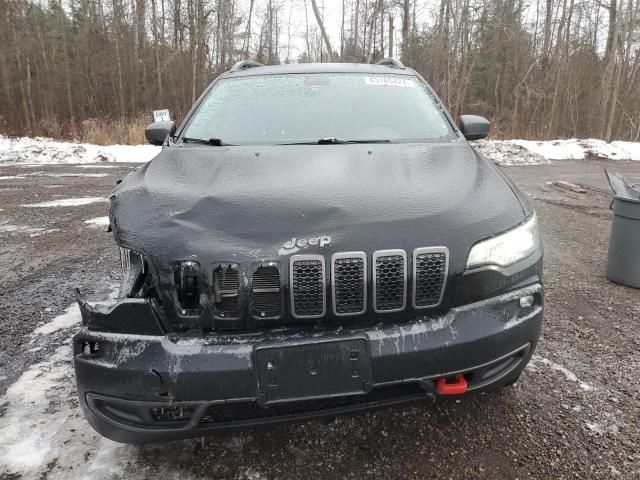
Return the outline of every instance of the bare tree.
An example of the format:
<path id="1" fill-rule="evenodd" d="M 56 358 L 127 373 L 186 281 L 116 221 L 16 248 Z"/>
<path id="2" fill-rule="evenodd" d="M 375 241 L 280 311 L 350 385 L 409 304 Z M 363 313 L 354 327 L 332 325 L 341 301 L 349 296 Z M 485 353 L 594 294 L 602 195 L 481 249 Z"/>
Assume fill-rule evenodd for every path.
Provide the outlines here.
<path id="1" fill-rule="evenodd" d="M 270 65 L 284 61 L 374 61 L 387 52 L 390 56 L 401 54 L 403 61 L 426 77 L 454 115 L 467 112 L 489 116 L 500 135 L 536 138 L 575 136 L 640 140 L 640 0 L 536 0 L 534 17 L 523 0 L 483 2 L 476 0 L 438 0 L 432 9 L 417 0 L 344 0 L 330 4 L 343 10 L 335 15 L 340 38 L 332 38 L 319 1 L 281 0 L 107 0 L 74 0 L 69 4 L 31 0 L 0 0 L 0 131 L 58 136 L 82 136 L 85 121 L 116 125 L 137 124 L 148 119 L 148 110 L 163 104 L 180 119 L 209 81 L 239 59 L 252 57 Z M 294 11 L 304 8 L 304 24 L 296 25 Z M 332 48 L 338 40 L 341 44 L 337 52 Z M 393 23 L 401 18 L 401 28 Z"/>
<path id="2" fill-rule="evenodd" d="M 314 13 L 317 23 L 322 35 L 322 37 L 326 46 L 329 61 L 334 61 L 334 52 L 331 45 L 330 41 L 325 29 L 321 15 L 316 3 L 316 0 L 311 0 L 311 2 Z"/>
<path id="3" fill-rule="evenodd" d="M 254 0 L 250 0 L 249 11 L 247 21 L 246 32 L 244 37 L 242 50 L 245 57 L 249 57 L 249 51 L 251 35 L 251 25 L 252 17 L 254 6 Z"/>
<path id="4" fill-rule="evenodd" d="M 389 16 L 388 20 L 389 24 L 388 28 L 389 34 L 389 42 L 388 40 L 389 48 L 389 57 L 393 57 L 394 55 L 394 19 L 393 17 L 390 13 Z"/>
<path id="5" fill-rule="evenodd" d="M 409 49 L 410 39 L 409 35 L 410 17 L 410 0 L 403 0 L 402 7 L 403 5 L 402 18 L 402 57 L 404 61 L 407 61 L 409 56 Z"/>
<path id="6" fill-rule="evenodd" d="M 151 0 L 152 6 L 152 25 L 154 44 L 154 56 L 156 76 L 158 91 L 159 100 L 162 101 L 163 95 L 162 72 L 160 64 L 159 44 L 158 35 L 158 25 L 156 7 L 156 0 Z"/>

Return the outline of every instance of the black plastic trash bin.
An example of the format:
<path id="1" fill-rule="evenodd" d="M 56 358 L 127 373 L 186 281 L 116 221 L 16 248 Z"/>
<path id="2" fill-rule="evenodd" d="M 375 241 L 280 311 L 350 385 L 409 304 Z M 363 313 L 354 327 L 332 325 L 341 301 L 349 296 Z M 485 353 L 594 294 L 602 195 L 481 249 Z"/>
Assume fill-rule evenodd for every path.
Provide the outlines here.
<path id="1" fill-rule="evenodd" d="M 627 179 L 619 173 L 611 174 L 605 170 L 614 193 L 613 208 L 614 216 L 609 245 L 606 277 L 612 282 L 640 289 L 640 185 L 634 185 Z"/>

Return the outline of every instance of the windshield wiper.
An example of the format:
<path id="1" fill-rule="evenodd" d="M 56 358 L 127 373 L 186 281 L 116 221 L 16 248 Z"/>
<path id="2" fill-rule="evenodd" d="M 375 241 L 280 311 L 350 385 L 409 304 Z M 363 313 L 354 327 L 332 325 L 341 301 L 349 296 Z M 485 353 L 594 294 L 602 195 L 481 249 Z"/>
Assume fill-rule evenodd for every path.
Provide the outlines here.
<path id="1" fill-rule="evenodd" d="M 366 139 L 362 140 L 346 140 L 342 141 L 337 139 L 336 143 L 343 144 L 365 144 L 386 143 L 390 143 L 392 142 L 388 139 Z"/>
<path id="2" fill-rule="evenodd" d="M 208 145 L 213 146 L 229 146 L 233 144 L 222 143 L 221 139 L 217 138 L 204 139 L 188 137 L 181 137 L 182 143 L 195 143 Z"/>
<path id="3" fill-rule="evenodd" d="M 342 140 L 335 137 L 326 137 L 315 141 L 300 142 L 284 143 L 279 145 L 315 145 L 338 144 L 362 144 L 385 143 L 391 143 L 391 141 L 387 139 L 373 139 L 351 140 Z"/>

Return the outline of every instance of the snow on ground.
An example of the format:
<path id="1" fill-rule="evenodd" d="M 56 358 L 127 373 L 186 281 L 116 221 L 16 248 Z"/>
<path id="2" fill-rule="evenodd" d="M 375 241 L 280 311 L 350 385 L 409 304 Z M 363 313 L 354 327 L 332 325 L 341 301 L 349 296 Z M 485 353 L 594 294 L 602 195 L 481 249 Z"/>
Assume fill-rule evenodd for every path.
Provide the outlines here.
<path id="1" fill-rule="evenodd" d="M 44 228 L 25 226 L 27 225 L 16 225 L 8 223 L 8 221 L 4 220 L 0 222 L 0 233 L 30 233 L 28 234 L 36 233 L 40 233 L 44 231 Z"/>
<path id="2" fill-rule="evenodd" d="M 616 141 L 609 143 L 596 139 L 566 139 L 542 141 L 515 140 L 481 140 L 473 143 L 474 147 L 479 151 L 499 165 L 531 165 L 548 164 L 552 161 L 563 160 L 575 160 L 595 158 L 614 160 L 625 160 L 640 161 L 640 142 L 630 142 Z"/>
<path id="3" fill-rule="evenodd" d="M 538 165 L 551 163 L 549 160 L 538 154 L 530 152 L 525 148 L 510 141 L 490 140 L 480 140 L 471 143 L 475 149 L 498 165 L 510 166 L 511 165 Z"/>
<path id="4" fill-rule="evenodd" d="M 35 172 L 32 173 L 28 173 L 11 176 L 0 176 L 0 180 L 19 179 L 25 179 L 32 176 L 41 176 L 63 178 L 69 177 L 71 178 L 82 177 L 95 178 L 99 178 L 104 177 L 112 175 L 108 173 L 55 173 Z"/>
<path id="5" fill-rule="evenodd" d="M 40 137 L 32 138 L 27 137 L 11 138 L 0 136 L 0 165 L 16 165 L 31 166 L 45 164 L 84 164 L 80 168 L 113 168 L 108 162 L 145 162 L 150 160 L 160 152 L 160 147 L 148 145 L 119 145 L 101 146 L 83 143 L 65 142 Z M 631 160 L 640 161 L 640 142 L 630 142 L 616 141 L 609 143 L 596 139 L 568 139 L 541 141 L 515 140 L 481 140 L 472 143 L 475 148 L 499 165 L 533 165 L 548 164 L 555 160 L 601 158 L 615 160 Z M 82 176 L 103 176 L 108 174 L 76 174 Z M 75 176 L 75 174 L 46 174 L 54 176 Z M 22 176 L 7 176 L 0 179 L 22 178 Z"/>
<path id="6" fill-rule="evenodd" d="M 509 142 L 520 146 L 531 152 L 539 155 L 550 160 L 580 159 L 591 158 L 600 158 L 614 160 L 629 160 L 640 161 L 640 142 L 631 142 L 615 141 L 607 144 L 604 140 L 593 139 L 569 139 L 565 140 L 541 141 L 513 140 Z"/>
<path id="7" fill-rule="evenodd" d="M 40 231 L 34 232 L 29 235 L 31 237 L 35 237 L 50 233 L 59 232 L 60 230 L 61 229 L 54 228 L 52 229 L 40 229 Z"/>
<path id="8" fill-rule="evenodd" d="M 27 137 L 11 138 L 0 135 L 0 165 L 7 164 L 11 165 L 20 164 L 80 164 L 110 162 L 145 162 L 150 160 L 160 152 L 161 147 L 149 145 L 137 145 L 133 146 L 123 145 L 97 146 L 92 144 L 65 142 L 39 137 L 33 138 Z"/>
<path id="9" fill-rule="evenodd" d="M 0 427 L 0 477 L 14 473 L 26 478 L 47 478 L 76 479 L 92 477 L 97 479 L 118 477 L 136 452 L 134 448 L 112 442 L 99 436 L 91 430 L 77 405 L 75 382 L 73 377 L 71 339 L 66 339 L 46 360 L 35 364 L 25 371 L 0 400 L 0 405 L 4 411 Z M 48 323 L 36 329 L 33 334 L 44 336 L 42 341 L 48 342 L 52 333 L 74 326 L 80 322 L 80 310 L 74 305 Z"/>
<path id="10" fill-rule="evenodd" d="M 28 234 L 32 237 L 38 236 L 59 231 L 59 229 L 47 229 L 39 227 L 33 227 L 25 225 L 19 225 L 11 224 L 8 220 L 0 219 L 0 233 L 17 234 L 23 233 Z M 1 208 L 0 211 L 4 211 Z"/>
<path id="11" fill-rule="evenodd" d="M 41 207 L 45 208 L 50 207 L 60 207 L 79 206 L 86 205 L 94 203 L 102 202 L 106 202 L 108 200 L 103 197 L 81 197 L 79 198 L 71 198 L 48 201 L 34 204 L 25 204 L 21 205 L 22 207 L 37 208 Z"/>
<path id="12" fill-rule="evenodd" d="M 107 227 L 109 224 L 109 220 L 108 216 L 104 216 L 102 217 L 98 217 L 90 219 L 84 221 L 84 223 L 94 227 Z"/>
<path id="13" fill-rule="evenodd" d="M 52 347 L 46 359 L 32 365 L 11 385 L 0 399 L 0 478 L 31 480 L 47 479 L 52 480 L 110 480 L 118 478 L 133 478 L 126 473 L 128 466 L 136 463 L 141 451 L 139 447 L 117 443 L 102 437 L 90 427 L 78 404 L 72 361 L 71 335 L 81 320 L 79 308 L 74 303 L 63 313 L 35 329 L 32 335 L 32 342 L 45 347 Z M 181 472 L 179 467 L 168 465 L 159 472 L 160 478 L 192 479 L 191 475 Z M 109 299 L 117 297 L 117 289 L 113 286 Z"/>
<path id="14" fill-rule="evenodd" d="M 546 358 L 537 355 L 533 355 L 529 364 L 526 368 L 534 371 L 538 368 L 538 364 L 541 364 L 554 371 L 562 373 L 567 381 L 570 382 L 577 383 L 579 388 L 585 391 L 591 391 L 595 388 L 587 383 L 580 380 L 577 375 L 565 367 Z"/>
<path id="15" fill-rule="evenodd" d="M 109 176 L 111 175 L 107 173 L 43 173 L 39 176 L 60 177 L 88 177 L 97 178 Z"/>
<path id="16" fill-rule="evenodd" d="M 58 316 L 51 321 L 44 324 L 38 327 L 33 331 L 34 335 L 46 335 L 62 329 L 71 327 L 79 323 L 81 319 L 78 305 L 74 303 L 62 314 Z"/>
<path id="17" fill-rule="evenodd" d="M 105 169 L 118 168 L 118 166 L 116 165 L 96 164 L 86 164 L 82 165 L 74 165 L 75 168 L 88 169 L 95 169 L 93 168 L 101 169 Z"/>
<path id="18" fill-rule="evenodd" d="M 89 478 L 121 478 L 124 469 L 135 453 L 135 449 L 103 438 L 91 430 L 77 405 L 71 358 L 71 342 L 69 339 L 46 360 L 31 366 L 7 391 L 0 402 L 6 408 L 0 427 L 0 475 L 18 474 L 23 478 L 76 479 Z"/>

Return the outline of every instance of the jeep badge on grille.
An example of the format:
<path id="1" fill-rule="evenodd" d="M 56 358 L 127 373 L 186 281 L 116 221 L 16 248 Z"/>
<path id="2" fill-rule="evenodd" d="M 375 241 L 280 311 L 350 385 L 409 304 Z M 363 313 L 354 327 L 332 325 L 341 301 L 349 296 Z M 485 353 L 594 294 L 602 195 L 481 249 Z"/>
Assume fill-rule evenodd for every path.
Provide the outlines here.
<path id="1" fill-rule="evenodd" d="M 283 244 L 283 249 L 288 250 L 295 249 L 293 248 L 300 249 L 305 248 L 309 246 L 318 246 L 322 248 L 331 245 L 331 236 L 327 235 L 320 235 L 322 236 L 308 238 L 308 239 L 292 237 L 290 240 Z"/>

